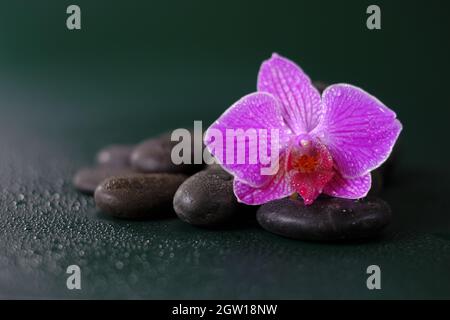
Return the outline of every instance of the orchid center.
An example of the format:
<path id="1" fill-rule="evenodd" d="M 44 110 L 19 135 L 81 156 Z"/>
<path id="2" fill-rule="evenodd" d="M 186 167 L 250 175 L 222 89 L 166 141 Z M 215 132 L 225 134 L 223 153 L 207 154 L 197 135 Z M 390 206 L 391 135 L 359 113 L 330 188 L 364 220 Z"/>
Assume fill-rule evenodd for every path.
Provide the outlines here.
<path id="1" fill-rule="evenodd" d="M 317 167 L 319 161 L 318 161 L 317 157 L 305 154 L 298 157 L 295 159 L 293 159 L 292 167 L 296 170 L 303 173 L 311 173 L 315 171 Z"/>
<path id="2" fill-rule="evenodd" d="M 333 164 L 333 160 L 330 153 L 326 147 L 320 143 L 302 137 L 298 139 L 298 142 L 293 144 L 289 153 L 288 167 L 287 168 L 290 174 L 292 187 L 302 196 L 306 204 L 312 203 L 322 191 L 323 187 L 331 180 L 334 174 Z"/>

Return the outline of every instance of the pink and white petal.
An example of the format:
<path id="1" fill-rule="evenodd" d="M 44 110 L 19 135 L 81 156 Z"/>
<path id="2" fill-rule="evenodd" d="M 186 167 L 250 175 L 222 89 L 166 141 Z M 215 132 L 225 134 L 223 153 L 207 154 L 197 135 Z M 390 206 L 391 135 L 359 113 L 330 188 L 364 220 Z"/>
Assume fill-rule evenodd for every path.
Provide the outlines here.
<path id="1" fill-rule="evenodd" d="M 396 118 L 396 114 L 377 99 L 361 89 L 347 84 L 337 84 L 329 87 L 324 91 L 322 99 L 325 108 L 322 122 L 312 134 L 318 137 L 328 148 L 341 174 L 345 177 L 358 177 L 368 173 L 382 164 L 388 157 L 402 129 L 402 125 Z"/>
<path id="2" fill-rule="evenodd" d="M 274 53 L 271 58 L 262 63 L 259 71 L 257 87 L 258 91 L 271 93 L 281 101 L 282 107 L 282 111 L 285 121 L 295 134 L 308 133 L 319 124 L 323 111 L 320 94 L 317 89 L 313 86 L 309 78 L 298 65 L 291 61 Z"/>
<path id="3" fill-rule="evenodd" d="M 369 191 L 371 187 L 371 174 L 369 173 L 363 176 L 355 178 L 343 178 L 340 174 L 336 173 L 329 183 L 325 187 L 323 191 L 324 193 L 335 197 L 351 199 L 357 199 L 365 197 Z"/>
<path id="4" fill-rule="evenodd" d="M 281 113 L 279 103 L 276 98 L 267 93 L 256 92 L 243 97 L 222 114 L 208 129 L 205 134 L 204 141 L 211 154 L 215 157 L 225 170 L 229 172 L 240 180 L 255 187 L 263 185 L 274 176 L 261 174 L 261 169 L 270 167 L 270 163 L 261 158 L 262 153 L 272 158 L 272 142 L 277 148 L 278 154 L 284 147 L 291 136 L 291 132 L 284 122 Z M 230 137 L 227 147 L 227 132 L 235 135 Z M 278 132 L 278 142 L 275 137 Z M 239 144 L 239 140 L 244 143 Z M 250 143 L 251 139 L 254 143 Z"/>
<path id="5" fill-rule="evenodd" d="M 283 198 L 292 194 L 296 191 L 293 188 L 287 172 L 286 159 L 286 153 L 284 152 L 280 154 L 279 164 L 279 168 L 276 175 L 270 177 L 270 178 L 265 185 L 259 187 L 255 187 L 248 184 L 235 178 L 233 186 L 234 188 L 234 193 L 237 197 L 238 201 L 250 205 L 256 205 L 263 204 L 270 201 Z"/>
<path id="6" fill-rule="evenodd" d="M 261 187 L 253 187 L 243 182 L 236 179 L 234 181 L 234 192 L 239 202 L 244 203 L 248 205 L 258 205 L 263 204 L 270 201 L 283 198 L 288 196 L 294 193 L 295 191 L 287 180 L 284 175 L 278 175 L 272 179 L 265 185 Z"/>

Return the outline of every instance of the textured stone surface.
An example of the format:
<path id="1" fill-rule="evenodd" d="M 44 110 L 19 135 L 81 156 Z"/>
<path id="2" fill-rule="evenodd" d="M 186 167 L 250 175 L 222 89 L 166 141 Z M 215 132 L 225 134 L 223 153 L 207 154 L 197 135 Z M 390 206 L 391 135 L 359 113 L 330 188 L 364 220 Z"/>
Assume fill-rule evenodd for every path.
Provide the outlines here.
<path id="1" fill-rule="evenodd" d="M 166 133 L 157 137 L 151 138 L 140 143 L 133 151 L 131 155 L 131 161 L 132 167 L 139 171 L 150 173 L 158 172 L 181 173 L 192 173 L 202 169 L 204 165 L 200 164 L 199 165 L 187 164 L 174 164 L 171 157 L 172 148 L 179 143 L 177 142 L 171 141 L 171 133 Z M 192 144 L 191 151 L 191 161 L 193 161 L 194 148 Z"/>
<path id="2" fill-rule="evenodd" d="M 93 194 L 97 186 L 104 180 L 109 177 L 122 174 L 132 173 L 135 171 L 129 167 L 116 166 L 106 165 L 98 165 L 100 166 L 89 167 L 85 167 L 78 170 L 75 174 L 72 181 L 75 188 L 84 193 L 91 195 Z"/>
<path id="3" fill-rule="evenodd" d="M 98 152 L 96 157 L 97 163 L 102 165 L 119 166 L 130 166 L 130 157 L 132 150 L 133 152 L 134 146 L 132 145 L 110 145 L 103 148 Z"/>
<path id="4" fill-rule="evenodd" d="M 175 211 L 180 219 L 188 223 L 199 226 L 218 226 L 230 223 L 234 220 L 239 221 L 238 212 L 239 208 L 243 209 L 237 201 L 233 191 L 233 177 L 229 174 L 218 167 L 212 167 L 208 169 L 197 173 L 186 180 L 179 188 L 174 196 L 173 203 Z"/>
<path id="5" fill-rule="evenodd" d="M 155 173 L 153 174 L 133 174 L 114 176 L 106 179 L 96 188 L 94 197 L 96 205 L 104 212 L 112 216 L 122 218 L 136 218 L 140 219 L 145 218 L 155 218 L 173 216 L 172 203 L 174 194 L 180 185 L 188 176 L 179 174 Z"/>

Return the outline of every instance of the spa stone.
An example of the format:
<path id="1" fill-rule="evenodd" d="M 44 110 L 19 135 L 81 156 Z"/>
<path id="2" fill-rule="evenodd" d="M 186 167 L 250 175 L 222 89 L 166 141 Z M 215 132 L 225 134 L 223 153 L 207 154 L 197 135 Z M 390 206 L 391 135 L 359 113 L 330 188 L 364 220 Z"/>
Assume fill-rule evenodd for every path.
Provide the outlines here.
<path id="1" fill-rule="evenodd" d="M 130 167 L 103 165 L 98 166 L 82 168 L 76 172 L 73 178 L 73 184 L 78 191 L 88 194 L 92 195 L 97 187 L 101 182 L 107 178 L 112 176 L 130 173 L 134 172 Z"/>
<path id="2" fill-rule="evenodd" d="M 207 169 L 197 173 L 189 178 L 180 186 L 175 195 L 173 203 L 175 211 L 180 219 L 190 224 L 198 226 L 208 227 L 224 225 L 230 222 L 236 217 L 238 209 L 243 205 L 238 203 L 233 192 L 233 177 L 218 166 L 209 166 Z"/>
<path id="3" fill-rule="evenodd" d="M 361 200 L 355 200 L 336 198 L 319 198 L 313 204 L 306 206 L 301 199 L 295 199 L 287 198 L 270 202 L 261 206 L 257 212 L 257 219 L 260 225 L 268 231 L 286 237 L 304 240 L 321 241 L 336 241 L 365 239 L 378 236 L 383 229 L 388 225 L 391 220 L 391 210 L 388 204 L 381 199 L 369 197 Z"/>
<path id="4" fill-rule="evenodd" d="M 182 173 L 191 174 L 203 169 L 203 164 L 174 164 L 171 157 L 172 148 L 180 142 L 175 141 L 171 141 L 171 133 L 167 133 L 154 138 L 149 139 L 139 144 L 133 151 L 130 158 L 132 167 L 136 170 L 141 172 L 150 173 L 164 172 L 169 173 Z M 193 155 L 194 149 L 192 145 L 191 150 L 191 163 L 194 159 Z M 191 136 L 193 140 L 193 135 L 191 135 Z"/>
<path id="5" fill-rule="evenodd" d="M 101 165 L 120 166 L 130 166 L 130 157 L 131 153 L 135 146 L 129 145 L 111 145 L 104 148 L 99 151 L 96 157 L 97 163 Z"/>
<path id="6" fill-rule="evenodd" d="M 174 216 L 172 205 L 173 196 L 180 185 L 188 176 L 180 174 L 174 174 L 162 173 L 146 174 L 136 173 L 111 177 L 103 181 L 97 188 L 94 196 L 97 207 L 103 212 L 115 217 L 133 219 L 156 218 Z"/>

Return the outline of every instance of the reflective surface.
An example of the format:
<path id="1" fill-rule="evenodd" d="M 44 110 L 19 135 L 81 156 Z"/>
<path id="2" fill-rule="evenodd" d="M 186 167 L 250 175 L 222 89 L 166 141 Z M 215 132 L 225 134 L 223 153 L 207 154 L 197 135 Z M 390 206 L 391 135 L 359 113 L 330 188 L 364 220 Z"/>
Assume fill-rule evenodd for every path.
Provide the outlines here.
<path id="1" fill-rule="evenodd" d="M 340 5 L 333 3 L 271 2 L 245 5 L 235 1 L 214 5 L 206 1 L 193 5 L 180 1 L 145 4 L 139 0 L 115 5 L 105 1 L 77 1 L 82 10 L 82 30 L 76 33 L 65 30 L 65 4 L 59 1 L 30 3 L 24 1 L 0 1 L 0 297 L 103 298 L 415 298 L 450 297 L 450 237 L 448 143 L 449 96 L 447 92 L 449 68 L 448 21 L 443 1 L 382 3 L 382 31 L 372 32 L 365 28 L 367 2 L 355 1 Z M 80 167 L 92 163 L 97 149 L 111 143 L 134 143 L 160 132 L 181 126 L 190 127 L 194 120 L 204 120 L 204 129 L 236 100 L 254 90 L 259 63 L 275 50 L 298 62 L 313 79 L 353 83 L 374 94 L 397 113 L 404 126 L 398 149 L 396 173 L 382 197 L 392 205 L 394 221 L 384 237 L 377 241 L 354 244 L 318 244 L 285 239 L 264 231 L 251 221 L 234 229 L 217 231 L 194 228 L 178 220 L 134 222 L 108 219 L 96 211 L 92 198 L 76 193 L 71 184 L 72 175 Z M 82 272 L 82 291 L 69 291 L 66 287 L 66 267 L 72 264 L 80 265 Z M 369 291 L 366 287 L 366 267 L 373 264 L 380 265 L 382 272 L 382 291 Z"/>

